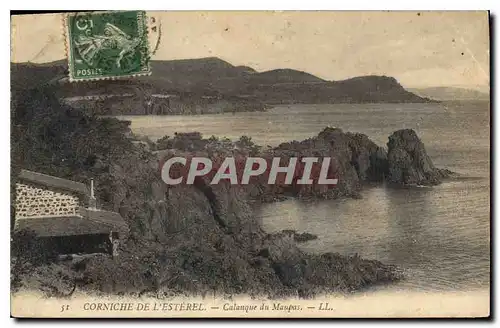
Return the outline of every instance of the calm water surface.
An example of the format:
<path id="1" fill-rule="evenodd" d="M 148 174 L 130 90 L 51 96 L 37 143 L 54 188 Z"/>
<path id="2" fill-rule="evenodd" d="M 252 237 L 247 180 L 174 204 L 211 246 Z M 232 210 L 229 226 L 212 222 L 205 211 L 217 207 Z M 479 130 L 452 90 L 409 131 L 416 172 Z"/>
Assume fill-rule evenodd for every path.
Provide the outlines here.
<path id="1" fill-rule="evenodd" d="M 450 181 L 434 188 L 392 189 L 382 186 L 366 188 L 362 193 L 363 198 L 308 202 L 293 200 L 264 205 L 256 209 L 256 214 L 261 218 L 264 229 L 270 232 L 291 229 L 317 234 L 319 238 L 301 245 L 304 250 L 310 252 L 337 252 L 348 255 L 357 253 L 364 257 L 398 265 L 408 271 L 408 279 L 390 288 L 432 291 L 489 289 L 490 233 L 489 160 L 490 128 L 489 103 L 483 102 L 434 104 L 359 104 L 278 106 L 265 113 L 246 113 L 194 116 L 158 116 L 122 117 L 132 121 L 133 131 L 155 139 L 178 132 L 199 131 L 206 136 L 215 135 L 236 139 L 242 135 L 251 136 L 257 144 L 274 146 L 286 141 L 304 139 L 315 135 L 327 125 L 339 127 L 346 131 L 365 133 L 379 145 L 386 145 L 389 135 L 399 128 L 413 128 L 422 139 L 430 156 L 438 167 L 444 167 L 472 178 L 458 181 Z"/>

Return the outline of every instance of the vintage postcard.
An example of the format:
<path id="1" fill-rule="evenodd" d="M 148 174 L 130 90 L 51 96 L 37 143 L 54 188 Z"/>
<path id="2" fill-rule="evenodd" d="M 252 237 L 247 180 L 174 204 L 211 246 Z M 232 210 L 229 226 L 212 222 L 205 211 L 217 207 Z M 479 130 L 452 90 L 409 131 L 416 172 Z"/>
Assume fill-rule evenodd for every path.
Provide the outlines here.
<path id="1" fill-rule="evenodd" d="M 484 11 L 443 12 L 227 11 L 147 11 L 142 10 L 11 15 L 11 316 L 18 318 L 149 318 L 373 318 L 488 317 L 490 313 L 490 92 L 489 13 Z"/>

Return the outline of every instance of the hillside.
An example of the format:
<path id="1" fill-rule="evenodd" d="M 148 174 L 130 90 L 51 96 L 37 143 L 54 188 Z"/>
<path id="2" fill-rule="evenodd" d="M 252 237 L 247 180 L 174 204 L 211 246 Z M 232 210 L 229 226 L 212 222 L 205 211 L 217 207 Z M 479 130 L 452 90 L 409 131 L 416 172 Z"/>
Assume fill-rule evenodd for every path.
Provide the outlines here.
<path id="1" fill-rule="evenodd" d="M 420 96 L 429 98 L 441 101 L 452 100 L 489 100 L 489 94 L 472 89 L 453 87 L 432 87 L 428 88 L 413 88 L 407 89 L 410 91 Z"/>
<path id="2" fill-rule="evenodd" d="M 198 114 L 231 111 L 255 111 L 265 110 L 267 104 L 311 103 L 422 102 L 431 101 L 405 90 L 393 77 L 377 76 L 363 76 L 341 81 L 327 81 L 305 72 L 289 69 L 278 69 L 262 72 L 258 72 L 247 66 L 235 66 L 218 58 L 217 57 L 163 61 L 151 61 L 153 75 L 129 80 L 101 81 L 70 83 L 66 78 L 67 66 L 64 60 L 44 64 L 18 63 L 11 63 L 11 83 L 13 91 L 29 89 L 44 83 L 58 83 L 58 96 L 63 99 L 70 99 L 84 107 L 91 107 L 99 114 L 103 111 L 109 114 L 108 106 L 112 105 L 116 108 L 110 114 Z M 92 95 L 105 97 L 105 99 L 82 99 Z"/>
<path id="3" fill-rule="evenodd" d="M 291 83 L 322 83 L 326 82 L 326 81 L 308 73 L 296 70 L 290 69 L 276 69 L 274 70 L 266 71 L 248 76 L 248 82 L 252 84 L 268 84 Z"/>
<path id="4" fill-rule="evenodd" d="M 192 297 L 247 295 L 260 299 L 307 298 L 333 292 L 349 295 L 375 285 L 387 284 L 404 278 L 403 271 L 392 265 L 385 265 L 379 261 L 362 259 L 358 255 L 346 256 L 336 253 L 310 254 L 301 250 L 288 230 L 271 235 L 264 231 L 252 208 L 253 203 L 242 187 L 223 184 L 211 185 L 203 179 L 197 179 L 194 184 L 171 186 L 162 183 L 158 168 L 164 157 L 131 140 L 130 122 L 108 117 L 96 117 L 61 104 L 51 87 L 14 94 L 12 100 L 11 159 L 12 171 L 11 190 L 15 190 L 16 177 L 21 168 L 82 182 L 94 179 L 100 208 L 119 212 L 130 228 L 131 238 L 120 241 L 119 256 L 96 255 L 59 260 L 49 242 L 28 232 L 11 234 L 11 292 L 26 291 L 42 292 L 48 297 L 69 297 L 73 294 L 109 295 L 130 298 L 154 297 L 165 300 L 173 296 Z M 345 186 L 361 187 L 357 171 L 364 172 L 369 166 L 358 165 L 358 159 L 372 161 L 376 156 L 353 156 L 353 151 L 371 155 L 365 146 L 372 146 L 368 138 L 350 136 L 338 129 L 326 129 L 321 135 L 318 151 L 337 154 L 343 169 L 350 173 Z M 193 156 L 207 150 L 193 147 L 203 142 L 199 133 L 176 135 L 164 150 Z M 210 138 L 213 148 L 223 152 L 222 140 Z M 311 151 L 307 140 L 303 151 Z M 249 137 L 245 145 L 254 146 Z M 15 206 L 10 220 L 15 218 Z"/>
<path id="5" fill-rule="evenodd" d="M 43 64 L 23 63 L 11 63 L 11 89 L 15 90 L 20 89 L 30 89 L 40 84 L 45 83 L 57 77 L 62 77 L 66 75 L 67 68 L 67 64 L 65 60 L 61 60 Z"/>
<path id="6" fill-rule="evenodd" d="M 392 77 L 380 76 L 363 76 L 340 81 L 308 82 L 282 83 L 263 85 L 248 84 L 243 88 L 244 92 L 255 95 L 259 98 L 270 104 L 305 103 L 412 103 L 431 102 L 431 100 L 420 97 L 406 90 Z"/>

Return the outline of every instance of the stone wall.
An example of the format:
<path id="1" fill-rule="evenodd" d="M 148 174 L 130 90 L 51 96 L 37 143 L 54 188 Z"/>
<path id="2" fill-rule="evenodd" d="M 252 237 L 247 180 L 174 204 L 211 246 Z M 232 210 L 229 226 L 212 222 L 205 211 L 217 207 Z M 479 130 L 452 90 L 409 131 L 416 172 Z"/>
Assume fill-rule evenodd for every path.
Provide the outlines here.
<path id="1" fill-rule="evenodd" d="M 20 218 L 39 217 L 64 216 L 78 215 L 79 203 L 78 197 L 68 192 L 57 192 L 44 187 L 21 183 L 16 183 L 16 199 L 15 203 L 16 211 L 16 219 Z"/>

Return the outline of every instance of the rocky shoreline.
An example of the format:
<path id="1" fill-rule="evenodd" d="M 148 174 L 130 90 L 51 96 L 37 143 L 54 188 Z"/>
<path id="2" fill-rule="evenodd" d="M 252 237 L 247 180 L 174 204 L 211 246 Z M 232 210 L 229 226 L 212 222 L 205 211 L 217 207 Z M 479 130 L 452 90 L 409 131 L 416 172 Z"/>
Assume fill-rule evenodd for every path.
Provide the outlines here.
<path id="1" fill-rule="evenodd" d="M 85 181 L 92 176 L 95 180 L 103 207 L 120 213 L 128 221 L 132 236 L 121 247 L 117 258 L 103 256 L 57 261 L 33 238 L 14 237 L 12 248 L 12 290 L 33 289 L 44 291 L 47 296 L 70 295 L 74 290 L 120 295 L 146 295 L 165 298 L 169 295 L 244 294 L 274 298 L 292 296 L 311 297 L 320 292 L 348 292 L 403 279 L 404 273 L 396 267 L 372 260 L 332 253 L 317 255 L 303 252 L 297 245 L 301 238 L 314 238 L 288 231 L 271 235 L 263 231 L 253 214 L 251 201 L 272 201 L 286 197 L 333 199 L 341 197 L 358 197 L 364 183 L 387 181 L 395 185 L 436 185 L 450 174 L 446 171 L 435 168 L 413 130 L 399 130 L 390 135 L 387 151 L 374 143 L 365 135 L 346 132 L 335 128 L 326 128 L 313 138 L 283 144 L 275 148 L 263 150 L 246 136 L 235 142 L 214 137 L 205 139 L 198 133 L 179 134 L 156 141 L 131 139 L 128 124 L 115 119 L 90 117 L 60 103 L 48 93 L 27 94 L 21 111 L 16 112 L 17 125 L 13 132 L 13 174 L 21 167 L 63 177 L 73 177 Z M 193 185 L 166 186 L 161 180 L 158 163 L 173 154 L 205 155 L 211 158 L 226 156 L 279 156 L 283 158 L 295 156 L 331 157 L 340 183 L 333 188 L 317 185 L 269 185 L 258 179 L 245 188 L 223 184 L 212 186 L 202 179 Z M 33 132 L 58 127 L 57 138 L 48 139 Z"/>

